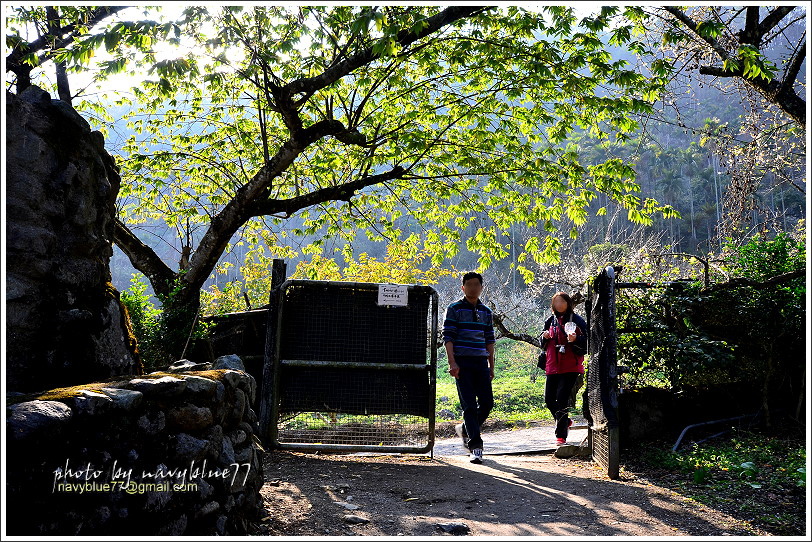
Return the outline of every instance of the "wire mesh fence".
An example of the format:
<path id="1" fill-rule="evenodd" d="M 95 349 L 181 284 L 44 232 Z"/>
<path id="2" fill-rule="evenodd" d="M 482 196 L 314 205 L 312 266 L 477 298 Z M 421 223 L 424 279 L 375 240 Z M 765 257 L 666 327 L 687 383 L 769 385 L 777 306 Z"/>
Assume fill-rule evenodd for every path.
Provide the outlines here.
<path id="1" fill-rule="evenodd" d="M 379 284 L 311 281 L 287 281 L 282 287 L 278 336 L 275 357 L 275 444 L 284 448 L 313 448 L 337 450 L 386 449 L 392 451 L 428 451 L 433 445 L 436 363 L 436 342 L 431 340 L 437 332 L 437 295 L 431 287 L 403 284 L 407 302 L 402 306 L 379 304 Z"/>
<path id="2" fill-rule="evenodd" d="M 618 387 L 617 382 L 614 292 L 614 269 L 608 266 L 594 280 L 590 285 L 588 304 L 589 328 L 589 336 L 588 349 L 590 361 L 587 371 L 587 389 L 584 404 L 584 414 L 589 424 L 593 459 L 607 470 L 609 477 L 615 479 L 619 474 L 619 431 L 617 413 L 618 402 L 617 397 Z"/>
<path id="3" fill-rule="evenodd" d="M 663 321 L 664 306 L 657 299 L 668 286 L 664 285 L 630 283 L 629 287 L 618 287 L 615 291 L 615 304 L 618 308 L 616 325 L 617 337 L 617 363 L 627 367 L 627 371 L 622 378 L 624 388 L 636 388 L 649 387 L 668 388 L 672 386 L 666 368 L 661 361 L 663 351 L 668 351 L 672 346 L 669 340 L 673 335 Z"/>

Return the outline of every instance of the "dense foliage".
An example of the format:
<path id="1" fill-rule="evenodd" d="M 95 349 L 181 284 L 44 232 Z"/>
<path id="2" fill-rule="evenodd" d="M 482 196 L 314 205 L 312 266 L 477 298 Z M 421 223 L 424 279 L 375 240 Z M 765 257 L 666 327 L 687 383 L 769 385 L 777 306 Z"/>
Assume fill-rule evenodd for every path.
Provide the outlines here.
<path id="1" fill-rule="evenodd" d="M 802 397 L 805 362 L 805 271 L 806 249 L 803 228 L 795 236 L 781 232 L 776 236 L 757 235 L 741 246 L 728 246 L 723 258 L 717 261 L 715 274 L 728 279 L 705 286 L 700 272 L 694 281 L 676 281 L 659 288 L 621 290 L 618 299 L 618 326 L 621 331 L 618 348 L 619 363 L 629 367 L 628 385 L 656 385 L 678 389 L 741 381 L 761 383 L 765 406 L 780 405 L 794 411 Z M 658 277 L 645 276 L 638 270 L 631 269 L 623 274 L 623 279 L 652 280 Z"/>
<path id="2" fill-rule="evenodd" d="M 603 40 L 605 33 L 613 46 L 644 50 L 618 8 L 605 8 L 578 21 L 571 8 L 550 6 L 534 11 L 513 7 L 362 7 L 205 6 L 186 8 L 178 21 L 138 25 L 150 46 L 132 42 L 132 25 L 113 24 L 73 40 L 53 54 L 73 68 L 86 67 L 101 46 L 119 62 L 107 66 L 108 75 L 129 65 L 149 70 L 129 95 L 117 93 L 130 134 L 117 157 L 123 180 L 114 240 L 160 295 L 196 309 L 201 289 L 237 234 L 251 246 L 264 245 L 274 253 L 287 253 L 286 236 L 311 237 L 303 252 L 318 253 L 327 237 L 354 238 L 361 230 L 374 239 L 397 241 L 416 232 L 435 265 L 459 252 L 461 245 L 478 254 L 481 268 L 507 254 L 504 234 L 515 223 L 543 224 L 544 231 L 517 248 L 517 269 L 529 280 L 533 276 L 525 261 L 557 261 L 562 235 L 578 236 L 575 227 L 585 222 L 589 205 L 599 192 L 627 211 L 630 220 L 650 225 L 653 215 L 676 216 L 671 208 L 641 196 L 631 166 L 613 155 L 596 162 L 583 161 L 578 147 L 566 141 L 576 131 L 620 142 L 640 127 L 634 116 L 651 112 L 666 80 L 662 65 L 647 75 L 610 55 Z M 140 240 L 135 232 L 157 220 L 176 231 L 177 268 Z M 109 121 L 106 102 L 86 100 L 78 106 Z M 37 21 L 37 11 L 17 11 L 18 21 Z M 66 11 L 62 26 L 81 12 Z"/>
<path id="3" fill-rule="evenodd" d="M 763 433 L 736 430 L 720 438 L 673 452 L 654 446 L 644 451 L 640 458 L 650 482 L 668 487 L 686 497 L 724 511 L 740 520 L 750 521 L 774 535 L 795 536 L 803 535 L 806 516 L 807 454 L 804 439 L 796 437 L 788 438 L 786 434 L 775 434 L 766 439 Z"/>

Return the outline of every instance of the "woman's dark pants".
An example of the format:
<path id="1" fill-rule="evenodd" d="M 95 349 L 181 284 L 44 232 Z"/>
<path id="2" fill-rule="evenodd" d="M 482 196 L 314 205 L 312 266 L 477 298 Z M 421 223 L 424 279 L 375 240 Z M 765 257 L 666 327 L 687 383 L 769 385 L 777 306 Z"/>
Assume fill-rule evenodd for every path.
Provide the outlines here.
<path id="1" fill-rule="evenodd" d="M 551 374 L 546 376 L 545 397 L 545 403 L 552 414 L 556 422 L 555 437 L 567 439 L 569 429 L 569 423 L 568 408 L 573 387 L 579 373 L 564 373 L 562 374 Z"/>

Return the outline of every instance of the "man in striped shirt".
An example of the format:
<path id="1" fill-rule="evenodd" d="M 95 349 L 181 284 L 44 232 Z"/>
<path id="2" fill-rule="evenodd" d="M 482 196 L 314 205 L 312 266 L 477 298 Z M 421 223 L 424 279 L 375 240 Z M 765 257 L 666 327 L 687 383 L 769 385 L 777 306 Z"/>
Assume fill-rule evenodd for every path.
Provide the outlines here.
<path id="1" fill-rule="evenodd" d="M 482 276 L 478 273 L 470 272 L 464 275 L 462 281 L 463 298 L 453 303 L 447 308 L 444 324 L 444 341 L 449 364 L 449 373 L 455 378 L 459 398 L 463 413 L 464 422 L 456 427 L 457 432 L 471 453 L 471 463 L 481 463 L 483 455 L 483 443 L 479 429 L 493 408 L 493 395 L 491 381 L 494 376 L 494 348 L 495 338 L 492 311 L 479 300 L 483 286 Z"/>

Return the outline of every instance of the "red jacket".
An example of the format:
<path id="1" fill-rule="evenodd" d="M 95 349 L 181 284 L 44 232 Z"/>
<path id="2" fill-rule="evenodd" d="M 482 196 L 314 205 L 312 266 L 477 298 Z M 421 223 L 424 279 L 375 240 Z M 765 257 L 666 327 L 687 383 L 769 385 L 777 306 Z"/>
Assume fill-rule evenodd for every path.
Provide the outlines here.
<path id="1" fill-rule="evenodd" d="M 564 323 L 570 320 L 569 316 L 550 316 L 545 323 L 544 330 L 551 329 L 552 339 L 543 339 L 543 346 L 546 352 L 546 366 L 545 371 L 546 375 L 568 373 L 584 373 L 583 360 L 583 354 L 578 355 L 574 352 L 573 345 L 578 344 L 584 352 L 586 348 L 586 322 L 576 314 L 572 314 L 572 320 L 576 325 L 576 339 L 574 343 L 568 342 L 564 329 Z M 565 344 L 565 350 L 563 354 L 559 352 L 558 345 Z"/>

